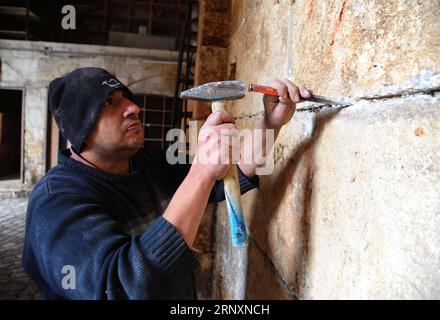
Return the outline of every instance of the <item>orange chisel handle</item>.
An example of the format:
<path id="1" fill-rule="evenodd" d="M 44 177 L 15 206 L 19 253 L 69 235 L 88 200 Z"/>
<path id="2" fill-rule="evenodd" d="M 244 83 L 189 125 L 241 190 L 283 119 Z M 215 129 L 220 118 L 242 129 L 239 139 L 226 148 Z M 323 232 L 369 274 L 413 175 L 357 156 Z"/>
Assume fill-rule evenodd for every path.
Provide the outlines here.
<path id="1" fill-rule="evenodd" d="M 254 84 L 250 84 L 249 87 L 249 91 L 259 92 L 262 93 L 277 96 L 279 95 L 277 90 L 274 88 L 267 86 L 260 85 Z"/>
<path id="2" fill-rule="evenodd" d="M 354 102 L 346 101 L 338 101 L 321 96 L 313 94 L 313 96 L 306 98 L 301 96 L 299 102 L 309 101 L 310 102 L 316 102 L 322 104 L 333 105 L 348 106 L 353 105 Z M 250 84 L 248 89 L 251 91 L 277 96 L 279 96 L 277 89 L 276 89 L 272 87 L 255 84 Z"/>

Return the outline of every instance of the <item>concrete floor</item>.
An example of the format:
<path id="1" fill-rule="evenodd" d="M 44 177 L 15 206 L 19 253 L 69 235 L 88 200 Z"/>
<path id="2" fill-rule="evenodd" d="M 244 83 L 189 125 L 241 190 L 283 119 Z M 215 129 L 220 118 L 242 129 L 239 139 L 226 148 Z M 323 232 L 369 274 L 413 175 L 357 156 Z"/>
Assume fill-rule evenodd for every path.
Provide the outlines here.
<path id="1" fill-rule="evenodd" d="M 24 238 L 24 234 L 26 213 L 27 199 L 22 198 L 16 199 L 8 199 L 0 200 L 0 300 L 11 299 L 13 300 L 18 299 L 35 300 L 40 298 L 38 291 L 30 279 L 24 272 L 21 265 L 21 257 Z"/>

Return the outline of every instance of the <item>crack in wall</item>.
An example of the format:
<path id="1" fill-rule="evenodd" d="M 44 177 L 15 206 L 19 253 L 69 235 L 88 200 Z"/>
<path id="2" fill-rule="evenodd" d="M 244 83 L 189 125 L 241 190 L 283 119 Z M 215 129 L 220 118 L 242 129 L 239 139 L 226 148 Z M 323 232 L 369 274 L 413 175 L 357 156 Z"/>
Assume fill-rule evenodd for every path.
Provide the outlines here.
<path id="1" fill-rule="evenodd" d="M 331 109 L 335 110 L 340 109 L 347 108 L 353 105 L 340 106 L 322 105 L 318 105 L 314 104 L 304 108 L 297 108 L 296 112 L 311 112 L 315 113 L 319 112 L 323 110 Z"/>
<path id="2" fill-rule="evenodd" d="M 265 111 L 259 111 L 259 112 L 252 114 L 248 114 L 240 115 L 233 118 L 236 120 L 238 120 L 251 119 L 263 117 L 265 113 Z"/>
<path id="3" fill-rule="evenodd" d="M 355 99 L 359 101 L 364 100 L 366 100 L 371 101 L 389 99 L 405 97 L 420 94 L 430 95 L 434 96 L 436 93 L 440 92 L 440 86 L 424 89 L 408 89 L 403 91 L 380 95 L 362 96 Z"/>
<path id="4" fill-rule="evenodd" d="M 298 108 L 297 107 L 296 112 L 314 112 L 314 113 L 318 112 L 322 110 L 331 109 L 338 109 L 350 107 L 351 106 L 335 106 L 335 107 L 328 105 L 323 105 L 313 104 L 309 106 L 304 108 Z M 259 111 L 259 112 L 251 114 L 247 114 L 235 116 L 234 119 L 237 120 L 255 119 L 262 118 L 264 117 L 265 111 Z"/>
<path id="5" fill-rule="evenodd" d="M 260 253 L 268 262 L 272 269 L 273 273 L 279 281 L 281 285 L 285 291 L 288 295 L 295 299 L 298 299 L 298 297 L 293 290 L 291 284 L 290 286 L 286 280 L 285 280 L 277 269 L 272 261 L 269 257 L 262 249 L 252 237 L 249 237 L 250 242 L 255 246 Z"/>
<path id="6" fill-rule="evenodd" d="M 371 101 L 393 99 L 408 97 L 416 95 L 427 95 L 434 96 L 440 92 L 440 86 L 426 89 L 421 89 L 407 90 L 388 94 L 380 95 L 366 96 L 356 97 L 352 105 L 342 106 L 336 106 L 317 104 L 311 104 L 306 107 L 297 107 L 296 112 L 311 112 L 315 113 L 319 112 L 323 110 L 334 109 L 334 110 L 348 108 L 356 105 L 356 103 L 363 101 Z M 251 114 L 239 115 L 233 118 L 236 120 L 255 119 L 264 117 L 265 111 L 261 111 Z"/>

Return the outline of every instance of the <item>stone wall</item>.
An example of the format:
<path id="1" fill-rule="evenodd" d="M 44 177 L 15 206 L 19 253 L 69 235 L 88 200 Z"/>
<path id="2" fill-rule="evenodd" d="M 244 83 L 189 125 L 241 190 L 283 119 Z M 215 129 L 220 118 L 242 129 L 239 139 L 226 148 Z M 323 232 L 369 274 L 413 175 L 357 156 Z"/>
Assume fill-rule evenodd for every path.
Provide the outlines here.
<path id="1" fill-rule="evenodd" d="M 46 171 L 46 152 L 47 118 L 48 104 L 47 97 L 48 85 L 50 81 L 71 71 L 76 68 L 90 66 L 101 67 L 116 75 L 121 81 L 128 85 L 134 93 L 155 94 L 173 96 L 175 83 L 177 52 L 162 50 L 154 50 L 101 46 L 54 43 L 0 40 L 0 57 L 1 63 L 0 88 L 22 88 L 25 92 L 23 108 L 24 118 L 24 159 L 23 163 L 24 171 L 24 180 L 0 186 L 0 189 L 13 190 L 25 189 L 31 187 Z"/>
<path id="2" fill-rule="evenodd" d="M 195 86 L 203 83 L 222 80 L 227 78 L 227 68 L 224 67 L 227 60 L 227 46 L 230 30 L 228 16 L 229 18 L 229 1 L 215 0 L 209 1 L 200 1 L 199 10 L 199 27 L 197 41 L 197 46 L 195 76 Z M 209 103 L 201 102 L 195 102 L 193 118 L 197 120 L 204 120 L 211 112 L 211 108 Z"/>
<path id="3" fill-rule="evenodd" d="M 235 63 L 235 78 L 263 84 L 276 77 L 287 77 L 314 90 L 316 94 L 357 101 L 348 108 L 325 107 L 308 110 L 300 103 L 294 117 L 282 130 L 275 146 L 275 169 L 273 174 L 261 177 L 260 189 L 243 196 L 245 216 L 251 237 L 248 253 L 247 299 L 433 299 L 440 298 L 439 250 L 440 242 L 440 62 L 440 0 L 420 1 L 413 0 L 379 1 L 341 0 L 326 1 L 304 0 L 231 0 L 230 37 L 228 44 L 228 59 L 224 64 L 225 71 Z M 232 275 L 236 272 L 230 265 L 227 216 L 224 204 L 218 204 L 216 211 L 214 284 L 213 298 L 229 298 L 234 285 Z M 229 108 L 238 118 L 238 128 L 252 128 L 259 119 L 263 107 L 260 93 L 250 93 L 243 99 L 230 103 Z"/>

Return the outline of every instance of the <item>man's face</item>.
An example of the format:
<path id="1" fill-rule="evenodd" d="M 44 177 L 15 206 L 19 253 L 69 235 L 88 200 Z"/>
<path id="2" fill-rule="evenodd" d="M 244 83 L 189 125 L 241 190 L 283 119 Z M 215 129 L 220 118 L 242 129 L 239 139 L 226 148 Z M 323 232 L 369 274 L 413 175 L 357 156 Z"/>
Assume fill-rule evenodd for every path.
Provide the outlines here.
<path id="1" fill-rule="evenodd" d="M 144 130 L 143 125 L 138 116 L 140 109 L 138 106 L 127 98 L 127 94 L 122 90 L 116 90 L 108 97 L 105 104 L 102 108 L 95 124 L 87 138 L 86 138 L 84 150 L 91 150 L 104 157 L 111 158 L 129 157 L 135 154 L 144 144 Z"/>

